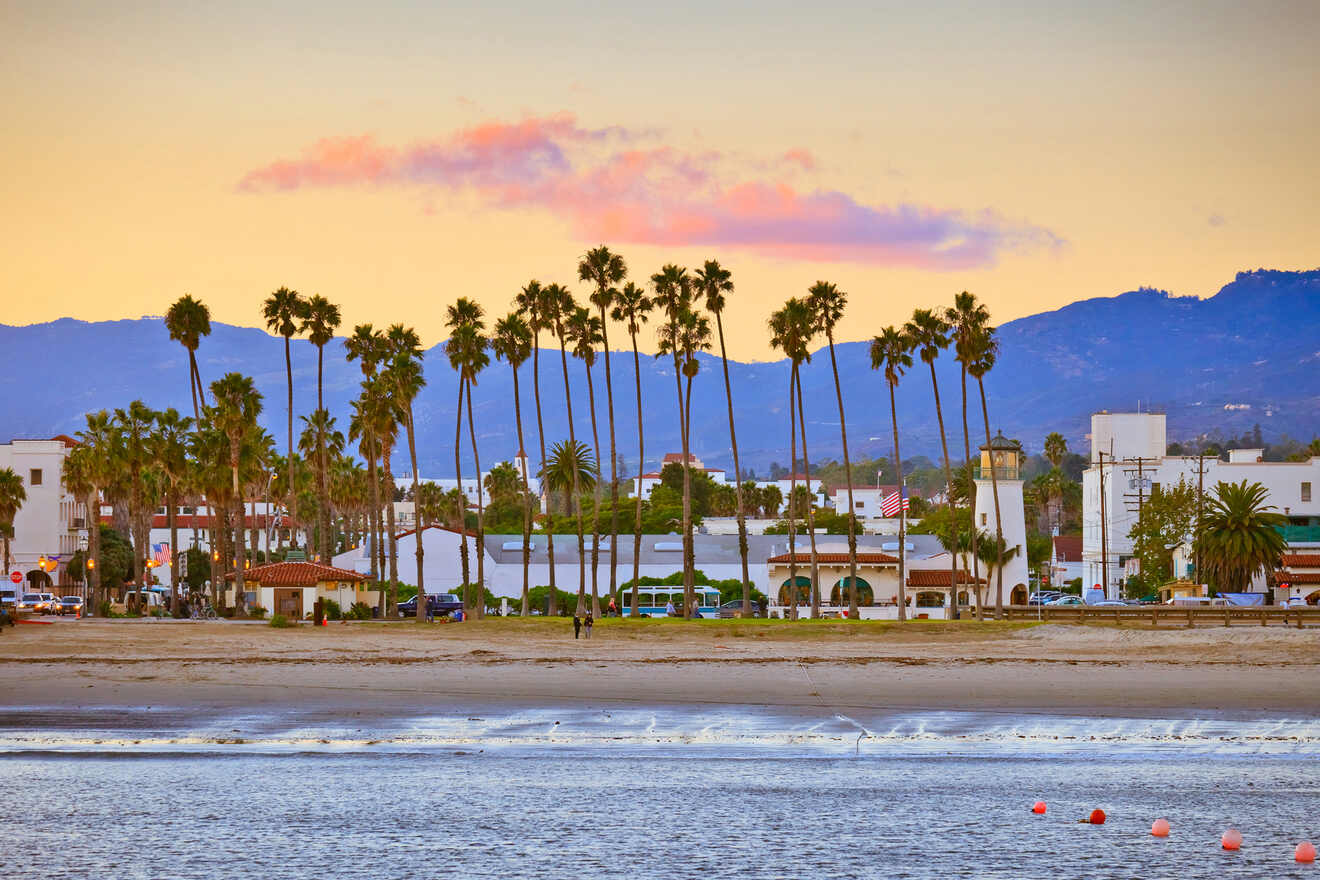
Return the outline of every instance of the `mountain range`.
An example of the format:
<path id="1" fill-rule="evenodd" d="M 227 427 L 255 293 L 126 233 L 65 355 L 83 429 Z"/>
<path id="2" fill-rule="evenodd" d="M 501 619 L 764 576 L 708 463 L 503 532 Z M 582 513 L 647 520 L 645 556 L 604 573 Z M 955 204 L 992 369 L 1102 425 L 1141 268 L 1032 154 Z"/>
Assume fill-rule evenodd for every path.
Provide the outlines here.
<path id="1" fill-rule="evenodd" d="M 1307 441 L 1320 430 L 1320 270 L 1303 271 L 1244 271 L 1212 297 L 1179 296 L 1146 288 L 1107 298 L 1088 299 L 999 326 L 1000 358 L 986 382 L 992 429 L 1020 439 L 1028 451 L 1039 451 L 1046 433 L 1059 430 L 1074 451 L 1085 452 L 1091 412 L 1148 409 L 1167 413 L 1171 441 L 1218 429 L 1233 437 L 1259 424 L 1267 438 L 1287 434 Z M 0 438 L 76 434 L 87 411 L 117 407 L 139 397 L 152 407 L 191 411 L 185 350 L 169 339 L 161 318 L 90 322 L 69 318 L 28 326 L 0 326 L 0 342 L 7 364 L 0 376 Z M 742 465 L 764 474 L 771 462 L 788 463 L 787 362 L 730 362 Z M 198 352 L 200 372 L 207 383 L 232 370 L 251 375 L 266 399 L 262 422 L 284 448 L 286 406 L 283 340 L 262 330 L 215 323 Z M 881 375 L 870 368 L 869 342 L 836 344 L 853 459 L 892 453 L 888 392 Z M 423 475 L 452 475 L 456 377 L 437 345 L 425 353 L 426 386 L 416 402 L 419 468 Z M 483 467 L 513 456 L 517 449 L 511 371 L 504 362 L 494 362 L 480 377 L 473 395 Z M 703 354 L 693 396 L 693 451 L 709 466 L 731 467 L 723 383 L 718 358 Z M 641 366 L 647 469 L 662 455 L 680 448 L 672 361 L 643 354 Z M 802 375 L 812 461 L 840 457 L 837 409 L 828 351 L 817 351 Z M 898 386 L 897 403 L 904 457 L 940 452 L 929 369 L 919 361 Z M 636 415 L 631 352 L 612 352 L 619 454 L 636 473 Z M 349 401 L 358 393 L 361 374 L 336 341 L 325 348 L 326 406 L 346 429 Z M 568 436 L 559 350 L 542 348 L 540 381 L 547 444 Z M 948 352 L 936 364 L 951 454 L 962 448 L 958 364 Z M 293 342 L 296 413 L 314 408 L 317 351 L 308 341 Z M 583 365 L 569 358 L 577 437 L 592 442 Z M 538 457 L 530 362 L 520 371 L 526 447 L 534 464 Z M 604 362 L 598 361 L 594 376 L 601 445 L 608 449 Z M 973 437 L 983 438 L 978 402 L 973 396 L 968 409 Z M 857 338 L 878 328 L 850 328 L 846 317 L 835 335 Z M 396 472 L 407 470 L 405 449 L 395 456 Z"/>

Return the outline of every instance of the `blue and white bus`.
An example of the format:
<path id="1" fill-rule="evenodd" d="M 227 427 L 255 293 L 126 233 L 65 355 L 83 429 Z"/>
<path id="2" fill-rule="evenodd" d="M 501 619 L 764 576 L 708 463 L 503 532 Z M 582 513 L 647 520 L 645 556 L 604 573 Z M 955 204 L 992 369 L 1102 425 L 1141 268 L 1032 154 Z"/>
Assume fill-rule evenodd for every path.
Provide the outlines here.
<path id="1" fill-rule="evenodd" d="M 663 617 L 667 615 L 668 604 L 672 603 L 677 614 L 681 617 L 684 601 L 684 591 L 682 585 L 642 586 L 637 587 L 639 612 L 643 615 L 655 617 Z M 718 617 L 720 598 L 720 591 L 712 587 L 699 585 L 693 588 L 698 604 L 701 617 Z M 623 604 L 620 612 L 621 616 L 630 616 L 632 592 L 631 586 L 620 589 Z"/>

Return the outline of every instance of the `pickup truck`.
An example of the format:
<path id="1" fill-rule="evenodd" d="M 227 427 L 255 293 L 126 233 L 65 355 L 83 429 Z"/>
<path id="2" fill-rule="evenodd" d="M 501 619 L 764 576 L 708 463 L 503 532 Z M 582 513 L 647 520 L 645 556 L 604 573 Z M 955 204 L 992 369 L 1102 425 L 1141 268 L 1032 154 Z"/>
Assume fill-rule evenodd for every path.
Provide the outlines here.
<path id="1" fill-rule="evenodd" d="M 455 594 L 427 594 L 427 604 L 433 616 L 446 616 L 463 609 L 463 602 Z M 406 617 L 415 617 L 417 613 L 418 602 L 416 596 L 399 604 L 398 608 L 401 616 Z"/>

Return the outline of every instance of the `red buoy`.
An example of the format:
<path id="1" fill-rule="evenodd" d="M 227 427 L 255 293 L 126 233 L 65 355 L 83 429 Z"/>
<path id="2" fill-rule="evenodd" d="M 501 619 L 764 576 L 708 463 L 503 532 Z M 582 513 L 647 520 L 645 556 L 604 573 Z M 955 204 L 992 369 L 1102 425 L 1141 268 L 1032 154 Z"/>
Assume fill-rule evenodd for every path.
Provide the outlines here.
<path id="1" fill-rule="evenodd" d="M 1316 857 L 1316 848 L 1311 842 L 1303 841 L 1298 844 L 1295 849 L 1295 861 L 1299 863 L 1311 863 L 1315 861 Z"/>
<path id="2" fill-rule="evenodd" d="M 1106 820 L 1106 815 L 1103 810 L 1097 808 L 1092 811 L 1089 817 L 1089 823 L 1095 825 L 1103 825 Z"/>
<path id="3" fill-rule="evenodd" d="M 1224 850 L 1231 851 L 1235 851 L 1239 850 L 1242 840 L 1242 834 L 1235 829 L 1231 828 L 1224 832 L 1221 838 L 1221 845 Z"/>
<path id="4" fill-rule="evenodd" d="M 1169 836 L 1170 826 L 1167 820 L 1163 818 L 1158 818 L 1153 823 L 1151 830 L 1153 836 L 1164 838 Z"/>
<path id="5" fill-rule="evenodd" d="M 1042 815 L 1046 813 L 1047 807 L 1045 801 L 1036 801 L 1032 807 L 1032 812 L 1038 815 Z"/>

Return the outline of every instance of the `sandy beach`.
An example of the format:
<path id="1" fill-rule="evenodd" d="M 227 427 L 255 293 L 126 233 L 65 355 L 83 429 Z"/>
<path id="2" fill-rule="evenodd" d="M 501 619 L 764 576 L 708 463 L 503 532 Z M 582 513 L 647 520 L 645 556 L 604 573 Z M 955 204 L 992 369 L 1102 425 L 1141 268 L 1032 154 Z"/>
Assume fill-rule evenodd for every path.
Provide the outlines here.
<path id="1" fill-rule="evenodd" d="M 189 714 L 251 710 L 394 716 L 486 705 L 726 705 L 796 710 L 877 711 L 950 710 L 1063 713 L 1108 717 L 1181 717 L 1203 713 L 1320 717 L 1320 632 L 1282 628 L 1237 627 L 1163 631 L 1095 626 L 947 623 L 906 625 L 822 622 L 601 622 L 591 640 L 574 640 L 567 621 L 510 619 L 419 627 L 409 623 L 310 626 L 281 630 L 254 624 L 80 620 L 8 629 L 0 639 L 0 690 L 5 708 L 58 728 L 62 714 L 101 708 L 143 707 Z"/>

